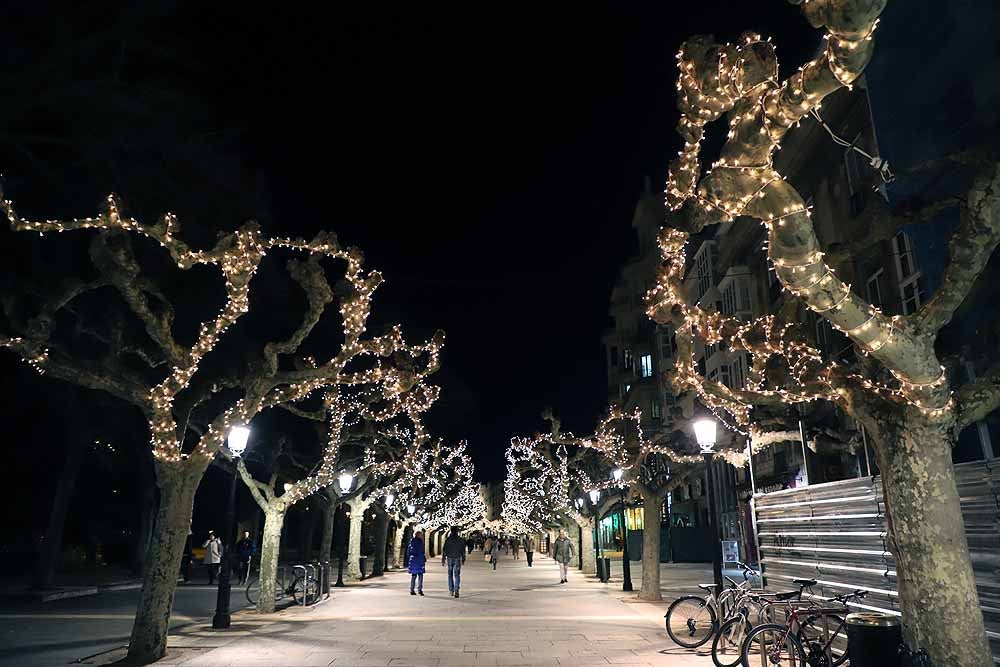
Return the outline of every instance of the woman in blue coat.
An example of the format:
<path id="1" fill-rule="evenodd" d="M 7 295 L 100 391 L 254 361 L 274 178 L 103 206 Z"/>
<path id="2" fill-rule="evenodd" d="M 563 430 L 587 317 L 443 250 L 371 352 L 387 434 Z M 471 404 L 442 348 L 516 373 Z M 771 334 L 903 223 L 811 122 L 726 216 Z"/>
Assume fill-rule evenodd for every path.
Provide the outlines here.
<path id="1" fill-rule="evenodd" d="M 426 558 L 422 531 L 418 531 L 410 541 L 407 549 L 408 571 L 411 575 L 410 590 L 410 595 L 424 595 L 422 588 L 423 578 L 425 571 Z"/>

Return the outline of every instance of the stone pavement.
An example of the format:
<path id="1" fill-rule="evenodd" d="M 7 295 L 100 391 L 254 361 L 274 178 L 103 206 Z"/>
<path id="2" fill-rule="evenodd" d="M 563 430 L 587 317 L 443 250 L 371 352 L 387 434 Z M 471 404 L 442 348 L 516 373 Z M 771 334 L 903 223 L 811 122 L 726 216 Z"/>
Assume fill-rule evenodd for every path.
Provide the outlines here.
<path id="1" fill-rule="evenodd" d="M 332 600 L 313 607 L 288 609 L 265 619 L 247 610 L 236 615 L 230 631 L 212 631 L 207 622 L 171 635 L 168 656 L 157 664 L 211 667 L 233 666 L 430 667 L 514 665 L 661 665 L 667 667 L 706 667 L 713 663 L 704 651 L 699 655 L 674 645 L 666 635 L 662 618 L 666 605 L 625 601 L 619 585 L 604 584 L 571 570 L 570 584 L 559 585 L 557 568 L 552 560 L 540 554 L 530 570 L 524 561 L 503 556 L 495 573 L 476 551 L 465 565 L 460 600 L 448 596 L 446 570 L 436 560 L 429 561 L 424 597 L 408 595 L 409 576 L 401 571 L 335 591 Z"/>

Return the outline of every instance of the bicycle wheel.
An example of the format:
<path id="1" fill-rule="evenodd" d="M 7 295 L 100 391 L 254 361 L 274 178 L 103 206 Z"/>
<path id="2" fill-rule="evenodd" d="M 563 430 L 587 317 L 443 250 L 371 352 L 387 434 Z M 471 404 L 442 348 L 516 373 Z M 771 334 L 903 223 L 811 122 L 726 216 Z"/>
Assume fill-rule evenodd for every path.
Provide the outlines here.
<path id="1" fill-rule="evenodd" d="M 288 590 L 292 596 L 295 604 L 302 604 L 306 594 L 306 586 L 302 576 L 296 576 Z"/>
<path id="2" fill-rule="evenodd" d="M 742 662 L 745 667 L 806 667 L 805 654 L 802 646 L 797 637 L 788 630 L 787 626 L 776 624 L 764 624 L 754 628 L 749 632 L 744 640 L 741 650 Z"/>
<path id="3" fill-rule="evenodd" d="M 670 606 L 665 616 L 665 623 L 668 634 L 673 641 L 684 648 L 696 648 L 704 644 L 711 639 L 718 625 L 715 610 L 709 605 L 705 599 L 697 596 L 684 596 L 674 601 Z"/>
<path id="4" fill-rule="evenodd" d="M 848 652 L 846 644 L 846 623 L 844 617 L 837 614 L 822 614 L 803 621 L 797 633 L 797 637 L 806 653 L 810 667 L 838 667 L 846 662 L 848 658 Z"/>
<path id="5" fill-rule="evenodd" d="M 716 667 L 735 667 L 741 664 L 742 658 L 742 648 L 743 640 L 752 628 L 747 618 L 741 615 L 732 618 L 725 622 L 714 636 L 711 655 Z"/>
<path id="6" fill-rule="evenodd" d="M 252 573 L 248 579 L 245 591 L 246 597 L 250 604 L 256 606 L 259 598 L 259 577 Z"/>

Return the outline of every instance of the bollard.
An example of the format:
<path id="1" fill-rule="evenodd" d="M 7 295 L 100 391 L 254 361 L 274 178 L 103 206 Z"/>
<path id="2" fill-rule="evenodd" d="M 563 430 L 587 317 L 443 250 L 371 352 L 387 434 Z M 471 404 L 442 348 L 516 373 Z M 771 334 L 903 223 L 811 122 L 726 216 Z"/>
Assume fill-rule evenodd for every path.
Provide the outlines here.
<path id="1" fill-rule="evenodd" d="M 902 641 L 902 631 L 899 617 L 886 614 L 868 612 L 850 613 L 846 619 L 848 647 L 851 667 L 882 667 L 899 663 L 898 651 Z"/>

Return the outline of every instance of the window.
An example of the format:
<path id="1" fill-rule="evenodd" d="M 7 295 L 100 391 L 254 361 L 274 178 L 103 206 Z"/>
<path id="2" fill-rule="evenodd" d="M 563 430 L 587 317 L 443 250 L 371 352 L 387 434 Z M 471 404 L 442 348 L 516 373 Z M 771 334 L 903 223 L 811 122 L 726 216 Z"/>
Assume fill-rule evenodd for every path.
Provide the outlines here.
<path id="1" fill-rule="evenodd" d="M 670 359 L 673 357 L 676 346 L 676 342 L 672 333 L 669 329 L 663 328 L 660 333 L 661 339 L 661 354 L 663 359 Z"/>
<path id="2" fill-rule="evenodd" d="M 742 388 L 745 386 L 746 374 L 746 364 L 744 354 L 739 353 L 732 365 L 732 379 L 733 383 L 732 388 Z"/>
<path id="3" fill-rule="evenodd" d="M 662 412 L 660 402 L 655 399 L 651 403 L 651 409 L 650 413 L 652 418 L 657 419 L 662 418 Z"/>
<path id="4" fill-rule="evenodd" d="M 893 239 L 893 250 L 899 283 L 902 308 L 902 314 L 907 315 L 913 313 L 919 308 L 921 303 L 919 281 L 920 273 L 917 269 L 910 237 L 903 232 L 898 232 Z"/>
<path id="5" fill-rule="evenodd" d="M 652 354 L 643 354 L 640 359 L 640 376 L 643 378 L 647 378 L 652 377 L 653 373 L 652 358 Z"/>
<path id="6" fill-rule="evenodd" d="M 825 353 L 828 349 L 832 332 L 830 324 L 826 319 L 820 316 L 817 316 L 815 324 L 815 330 L 817 347 Z"/>
<path id="7" fill-rule="evenodd" d="M 868 279 L 866 283 L 867 298 L 870 304 L 881 309 L 883 303 L 882 294 L 883 269 L 879 269 L 872 275 Z"/>
<path id="8" fill-rule="evenodd" d="M 629 348 L 625 348 L 623 352 L 623 366 L 625 370 L 633 370 L 633 361 L 632 352 Z"/>
<path id="9" fill-rule="evenodd" d="M 730 372 L 730 366 L 723 364 L 725 365 L 720 366 L 719 373 L 720 371 L 720 382 L 726 386 L 732 388 Z"/>
<path id="10" fill-rule="evenodd" d="M 857 216 L 863 209 L 866 195 L 863 180 L 863 161 L 859 153 L 853 150 L 853 146 L 861 144 L 862 136 L 859 132 L 851 146 L 845 150 L 844 157 L 845 171 L 849 194 L 851 215 Z"/>
<path id="11" fill-rule="evenodd" d="M 712 245 L 707 242 L 702 245 L 697 254 L 695 260 L 695 265 L 698 284 L 698 299 L 699 301 L 711 287 L 713 282 L 712 275 L 712 255 L 711 257 Z"/>

